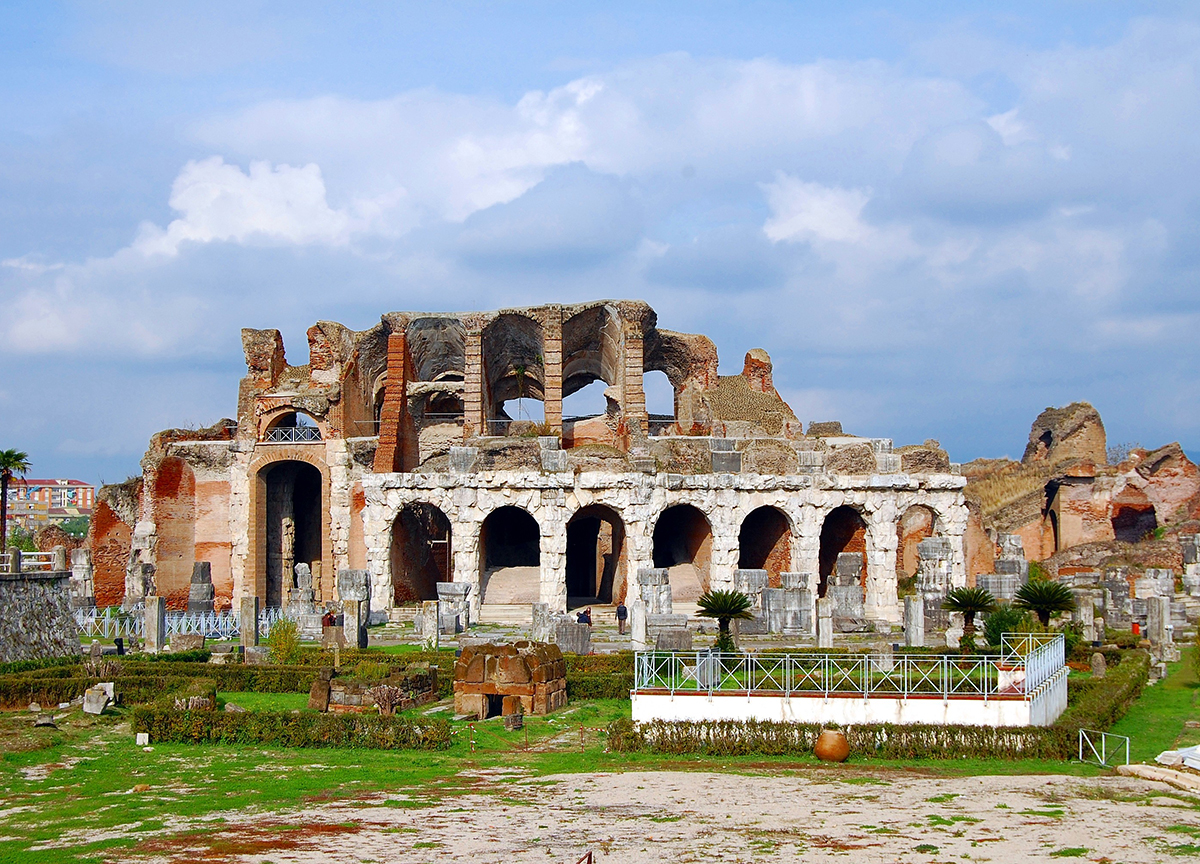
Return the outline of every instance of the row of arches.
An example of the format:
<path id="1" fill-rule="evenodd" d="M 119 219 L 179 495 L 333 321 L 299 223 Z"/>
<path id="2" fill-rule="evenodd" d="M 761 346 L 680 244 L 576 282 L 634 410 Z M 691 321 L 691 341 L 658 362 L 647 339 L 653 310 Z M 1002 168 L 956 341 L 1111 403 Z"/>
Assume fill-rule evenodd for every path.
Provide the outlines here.
<path id="1" fill-rule="evenodd" d="M 626 586 L 631 577 L 626 551 L 626 530 L 620 515 L 607 505 L 593 504 L 578 510 L 568 522 L 565 565 L 568 606 L 612 603 L 626 596 Z M 507 504 L 491 512 L 481 525 L 479 558 L 481 599 L 486 604 L 526 604 L 540 600 L 541 530 L 535 518 L 524 509 Z M 436 599 L 437 582 L 453 580 L 451 522 L 439 508 L 425 502 L 404 506 L 393 523 L 390 559 L 395 604 Z M 713 530 L 703 511 L 687 503 L 667 507 L 658 517 L 653 532 L 653 567 L 669 569 L 673 596 L 677 602 L 694 602 L 710 585 Z M 766 569 L 773 585 L 779 585 L 780 574 L 792 568 L 792 524 L 786 513 L 775 507 L 763 505 L 746 516 L 739 531 L 738 569 Z M 823 596 L 842 552 L 860 553 L 862 564 L 857 581 L 866 589 L 867 525 L 859 510 L 847 505 L 834 509 L 825 518 L 820 537 L 818 594 Z M 914 504 L 898 521 L 898 576 L 916 575 L 916 544 L 936 532 L 937 516 L 930 508 Z"/>

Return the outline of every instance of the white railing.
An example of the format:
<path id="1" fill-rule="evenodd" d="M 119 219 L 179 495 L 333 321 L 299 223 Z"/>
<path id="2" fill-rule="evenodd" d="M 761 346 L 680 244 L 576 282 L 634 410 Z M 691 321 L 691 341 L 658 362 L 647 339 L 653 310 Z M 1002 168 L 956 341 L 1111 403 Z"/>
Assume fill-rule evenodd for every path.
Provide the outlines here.
<path id="1" fill-rule="evenodd" d="M 1130 737 L 1094 730 L 1080 729 L 1078 735 L 1078 759 L 1082 762 L 1094 762 L 1105 767 L 1109 766 L 1108 760 L 1111 755 L 1120 758 L 1123 745 L 1124 764 L 1129 765 L 1129 759 Z M 1115 747 L 1110 751 L 1108 747 L 1108 739 L 1114 739 Z"/>
<path id="2" fill-rule="evenodd" d="M 268 430 L 264 440 L 268 443 L 303 443 L 318 442 L 322 441 L 320 429 L 310 426 L 277 427 Z"/>
<path id="3" fill-rule="evenodd" d="M 856 695 L 865 698 L 876 697 L 1007 698 L 1030 699 L 1063 668 L 1063 637 L 1056 634 L 1055 641 L 1040 645 L 1028 658 L 978 655 L 870 654 L 782 654 L 776 655 L 720 654 L 710 651 L 676 652 L 638 652 L 635 656 L 635 692 L 759 694 L 766 695 Z"/>
<path id="4" fill-rule="evenodd" d="M 21 572 L 47 572 L 53 570 L 53 552 L 18 552 L 19 560 L 19 567 Z M 0 553 L 0 572 L 10 572 L 12 568 L 12 553 Z"/>
<path id="5" fill-rule="evenodd" d="M 127 611 L 115 606 L 99 609 L 94 607 L 77 609 L 74 614 L 81 637 L 111 639 L 117 638 L 144 637 L 144 607 L 139 606 Z M 169 612 L 166 616 L 166 636 L 202 633 L 208 639 L 224 641 L 240 638 L 240 616 L 235 611 L 216 613 Z M 259 611 L 259 638 L 267 637 L 273 624 L 289 617 L 283 608 L 271 607 Z"/>

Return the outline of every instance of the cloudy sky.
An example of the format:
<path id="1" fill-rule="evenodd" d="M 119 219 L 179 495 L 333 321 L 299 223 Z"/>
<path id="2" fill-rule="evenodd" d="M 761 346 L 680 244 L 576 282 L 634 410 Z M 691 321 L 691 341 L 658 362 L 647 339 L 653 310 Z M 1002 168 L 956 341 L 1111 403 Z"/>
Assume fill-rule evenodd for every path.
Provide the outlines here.
<path id="1" fill-rule="evenodd" d="M 802 420 L 840 419 L 848 430 L 907 443 L 937 437 L 957 460 L 1021 453 L 1030 422 L 1042 408 L 1084 398 L 1100 408 L 1112 441 L 1200 445 L 1200 290 L 1200 15 L 1193 4 L 1039 2 L 939 4 L 917 3 L 374 3 L 330 11 L 318 3 L 4 3 L 0 22 L 0 446 L 29 450 L 35 473 L 113 482 L 135 472 L 149 435 L 162 427 L 208 423 L 233 414 L 242 364 L 240 327 L 279 327 L 292 363 L 306 362 L 305 328 L 323 318 L 365 330 L 387 310 L 460 310 L 617 296 L 648 299 L 664 327 L 713 336 L 726 374 L 739 372 L 745 350 L 763 346 L 775 360 L 776 384 Z"/>

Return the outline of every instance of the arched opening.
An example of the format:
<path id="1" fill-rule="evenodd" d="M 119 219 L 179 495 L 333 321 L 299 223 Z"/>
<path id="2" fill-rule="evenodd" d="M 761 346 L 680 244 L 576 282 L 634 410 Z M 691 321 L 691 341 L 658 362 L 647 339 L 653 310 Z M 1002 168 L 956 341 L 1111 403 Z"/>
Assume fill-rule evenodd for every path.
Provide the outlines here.
<path id="1" fill-rule="evenodd" d="M 615 511 L 603 505 L 591 505 L 580 510 L 572 517 L 567 526 L 566 572 L 568 608 L 596 604 L 610 604 L 624 595 L 625 581 L 624 541 L 625 537 L 623 522 Z"/>
<path id="2" fill-rule="evenodd" d="M 742 523 L 739 535 L 739 569 L 764 569 L 768 572 L 771 587 L 781 587 L 780 573 L 791 570 L 791 525 L 786 515 L 776 507 L 762 506 L 751 512 Z"/>
<path id="3" fill-rule="evenodd" d="M 1060 540 L 1059 523 L 1057 511 L 1049 510 L 1048 517 L 1051 530 L 1052 544 L 1052 549 L 1055 553 L 1061 550 Z M 1116 525 L 1114 520 L 1114 534 Z"/>
<path id="4" fill-rule="evenodd" d="M 481 603 L 495 605 L 530 604 L 540 601 L 540 529 L 535 519 L 527 512 L 515 506 L 504 506 L 490 513 L 481 527 L 480 558 L 482 563 L 481 586 Z"/>
<path id="5" fill-rule="evenodd" d="M 1121 542 L 1136 543 L 1144 539 L 1158 527 L 1157 519 L 1153 504 L 1141 490 L 1127 485 L 1113 500 L 1111 523 L 1115 538 Z"/>
<path id="6" fill-rule="evenodd" d="M 913 505 L 902 514 L 897 524 L 898 543 L 896 565 L 898 586 L 902 593 L 913 586 L 917 573 L 919 561 L 918 548 L 920 542 L 936 535 L 936 515 L 932 509 L 923 505 Z"/>
<path id="7" fill-rule="evenodd" d="M 482 336 L 482 356 L 486 382 L 486 402 L 490 406 L 487 435 L 508 435 L 513 420 L 539 424 L 544 421 L 544 333 L 540 323 L 523 315 L 509 313 L 500 315 L 485 327 Z"/>
<path id="8" fill-rule="evenodd" d="M 306 562 L 311 568 L 315 584 L 320 584 L 322 553 L 322 476 L 317 468 L 305 462 L 281 461 L 262 468 L 266 492 L 266 588 L 264 600 L 267 607 L 282 606 L 289 590 L 295 586 L 295 565 Z"/>
<path id="9" fill-rule="evenodd" d="M 297 411 L 293 411 L 282 414 L 272 422 L 266 431 L 264 441 L 268 443 L 299 443 L 316 442 L 323 439 L 318 425 L 314 419 L 305 413 Z"/>
<path id="10" fill-rule="evenodd" d="M 690 505 L 677 505 L 667 508 L 660 516 L 655 527 L 653 539 L 653 563 L 656 568 L 667 568 L 670 572 L 673 601 L 694 602 L 709 588 L 712 539 L 711 527 L 703 512 Z"/>
<path id="11" fill-rule="evenodd" d="M 674 423 L 676 418 L 675 389 L 665 372 L 656 370 L 643 373 L 643 389 L 651 436 L 660 434 Z"/>
<path id="12" fill-rule="evenodd" d="M 403 507 L 393 523 L 390 557 L 394 604 L 399 605 L 413 602 L 437 599 L 437 582 L 452 581 L 451 528 L 449 520 L 441 510 L 429 503 L 416 503 Z"/>
<path id="13" fill-rule="evenodd" d="M 856 553 L 861 555 L 862 563 L 859 573 L 860 582 L 865 585 L 866 561 L 866 524 L 859 512 L 853 507 L 843 505 L 830 512 L 824 522 L 821 533 L 819 551 L 819 577 L 818 596 L 825 596 L 831 577 L 835 575 L 839 555 L 846 553 Z"/>

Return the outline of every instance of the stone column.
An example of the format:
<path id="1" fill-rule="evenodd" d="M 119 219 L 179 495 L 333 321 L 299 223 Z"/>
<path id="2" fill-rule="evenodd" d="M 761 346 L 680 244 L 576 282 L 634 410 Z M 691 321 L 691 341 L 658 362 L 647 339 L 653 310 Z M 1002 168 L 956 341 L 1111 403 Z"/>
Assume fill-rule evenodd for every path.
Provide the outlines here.
<path id="1" fill-rule="evenodd" d="M 866 578 L 864 589 L 864 616 L 869 620 L 881 622 L 898 623 L 900 616 L 896 580 L 897 522 L 899 518 L 895 507 L 885 501 L 873 512 L 869 514 L 867 533 Z"/>
<path id="2" fill-rule="evenodd" d="M 366 648 L 368 643 L 367 626 L 370 615 L 370 583 L 369 570 L 343 569 L 338 573 L 338 593 L 343 605 L 344 625 L 343 629 L 348 643 L 359 648 Z"/>
<path id="3" fill-rule="evenodd" d="M 240 630 L 240 643 L 243 649 L 255 647 L 259 644 L 259 632 L 258 628 L 259 616 L 259 597 L 243 597 L 240 601 L 239 608 Z"/>
<path id="4" fill-rule="evenodd" d="M 211 580 L 211 562 L 196 562 L 193 566 L 193 571 L 189 587 L 189 594 L 187 610 L 190 613 L 212 613 L 214 609 L 215 592 Z"/>
<path id="5" fill-rule="evenodd" d="M 913 596 L 904 597 L 904 617 L 905 643 L 907 647 L 924 647 L 925 643 L 924 635 L 925 623 L 924 601 L 920 594 Z"/>
<path id="6" fill-rule="evenodd" d="M 488 434 L 486 422 L 486 408 L 484 370 L 482 351 L 482 321 L 466 321 L 464 384 L 464 440 Z"/>
<path id="7" fill-rule="evenodd" d="M 554 305 L 546 307 L 543 327 L 544 419 L 552 434 L 562 435 L 562 369 L 563 361 L 562 312 L 561 306 Z"/>
<path id="8" fill-rule="evenodd" d="M 427 650 L 437 650 L 439 646 L 439 634 L 438 617 L 439 601 L 424 601 L 421 605 L 417 620 L 420 626 L 420 634 L 422 638 L 422 647 Z"/>
<path id="9" fill-rule="evenodd" d="M 629 605 L 632 650 L 636 651 L 646 650 L 647 644 L 646 607 L 644 602 L 639 598 L 632 601 Z"/>
<path id="10" fill-rule="evenodd" d="M 72 603 L 77 608 L 87 608 L 95 606 L 94 587 L 94 574 L 90 550 L 80 548 L 71 551 L 71 581 Z"/>
<path id="11" fill-rule="evenodd" d="M 834 606 L 832 598 L 827 596 L 818 599 L 816 604 L 817 608 L 817 645 L 821 648 L 833 648 L 833 616 Z"/>
<path id="12" fill-rule="evenodd" d="M 61 545 L 57 545 L 52 548 L 51 555 L 52 553 L 51 570 L 55 572 L 63 572 L 67 571 L 67 556 L 65 547 Z"/>
<path id="13" fill-rule="evenodd" d="M 158 654 L 164 651 L 166 643 L 166 611 L 165 598 L 157 596 L 145 597 L 144 620 L 145 651 L 154 654 Z"/>

